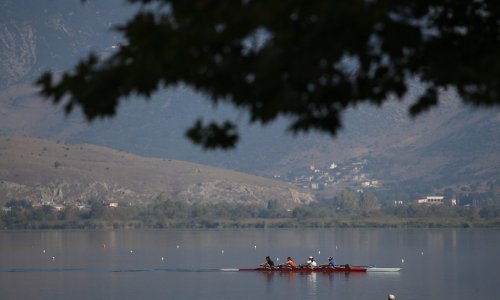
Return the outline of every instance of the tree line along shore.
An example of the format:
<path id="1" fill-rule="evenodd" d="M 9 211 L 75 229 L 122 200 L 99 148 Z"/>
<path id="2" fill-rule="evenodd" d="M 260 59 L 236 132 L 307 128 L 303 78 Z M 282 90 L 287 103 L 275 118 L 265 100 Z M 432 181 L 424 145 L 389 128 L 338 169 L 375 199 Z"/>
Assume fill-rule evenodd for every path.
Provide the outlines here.
<path id="1" fill-rule="evenodd" d="M 500 227 L 500 208 L 494 205 L 485 206 L 481 208 L 474 207 L 439 205 L 424 205 L 412 204 L 407 206 L 375 205 L 341 206 L 337 203 L 318 202 L 311 205 L 287 209 L 282 208 L 279 202 L 270 200 L 266 206 L 225 203 L 203 204 L 188 204 L 178 201 L 158 199 L 144 206 L 121 206 L 113 207 L 99 201 L 91 201 L 86 209 L 80 209 L 74 206 L 67 206 L 59 210 L 49 205 L 35 206 L 30 201 L 13 199 L 8 201 L 0 212 L 0 229 L 8 230 L 23 229 L 130 229 L 153 228 L 356 228 L 360 227 L 401 228 L 440 228 Z"/>

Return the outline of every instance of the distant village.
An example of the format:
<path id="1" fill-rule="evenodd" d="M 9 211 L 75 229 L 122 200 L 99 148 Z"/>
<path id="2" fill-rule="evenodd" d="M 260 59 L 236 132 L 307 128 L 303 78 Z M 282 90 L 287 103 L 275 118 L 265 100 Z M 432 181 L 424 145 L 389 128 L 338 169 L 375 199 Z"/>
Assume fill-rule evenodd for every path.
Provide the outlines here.
<path id="1" fill-rule="evenodd" d="M 325 168 L 318 167 L 314 165 L 311 165 L 302 172 L 296 172 L 292 181 L 296 185 L 302 188 L 314 190 L 320 190 L 339 185 L 350 188 L 358 192 L 363 192 L 363 189 L 370 188 L 377 188 L 381 185 L 378 180 L 370 177 L 364 169 L 367 164 L 367 160 L 362 160 L 343 164 L 337 164 L 332 162 Z M 280 178 L 278 174 L 275 178 Z"/>
<path id="2" fill-rule="evenodd" d="M 376 178 L 371 177 L 365 170 L 368 162 L 365 158 L 364 160 L 354 161 L 343 164 L 333 162 L 326 164 L 326 167 L 320 167 L 311 165 L 301 171 L 294 173 L 291 179 L 296 186 L 313 191 L 319 191 L 330 188 L 339 187 L 343 189 L 348 188 L 361 194 L 366 190 L 375 190 L 382 187 L 382 183 Z M 430 195 L 420 199 L 414 199 L 409 203 L 405 203 L 401 200 L 395 201 L 394 206 L 400 206 L 407 205 L 414 203 L 424 205 L 445 205 L 454 206 L 459 204 L 456 197 L 447 198 L 439 195 Z M 275 175 L 274 179 L 280 179 L 281 175 Z"/>

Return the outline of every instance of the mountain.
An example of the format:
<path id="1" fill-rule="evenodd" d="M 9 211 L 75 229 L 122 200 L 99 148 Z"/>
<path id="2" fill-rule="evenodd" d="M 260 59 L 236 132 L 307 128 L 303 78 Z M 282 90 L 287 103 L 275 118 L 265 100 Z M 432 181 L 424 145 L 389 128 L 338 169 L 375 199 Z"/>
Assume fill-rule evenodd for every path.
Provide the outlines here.
<path id="1" fill-rule="evenodd" d="M 123 1 L 119 0 L 97 1 L 87 1 L 86 5 L 81 5 L 81 1 L 48 0 L 3 0 L 0 4 L 0 71 L 0 88 L 4 88 L 10 85 L 33 80 L 42 71 L 48 68 L 59 70 L 70 67 L 80 58 L 84 56 L 90 51 L 101 53 L 108 51 L 110 46 L 117 42 L 119 35 L 115 32 L 110 30 L 116 23 L 125 19 L 131 13 L 131 9 L 122 5 Z"/>
<path id="2" fill-rule="evenodd" d="M 224 105 L 213 107 L 205 96 L 185 86 L 179 86 L 161 91 L 149 100 L 130 98 L 120 104 L 116 118 L 96 121 L 89 125 L 78 110 L 66 117 L 61 108 L 42 100 L 32 84 L 42 71 L 50 69 L 56 73 L 69 68 L 90 51 L 106 56 L 113 51 L 113 46 L 120 42 L 120 35 L 111 28 L 131 15 L 133 9 L 123 5 L 122 1 L 88 1 L 82 6 L 79 1 L 48 0 L 24 1 L 5 0 L 0 5 L 0 133 L 9 136 L 24 135 L 72 144 L 82 143 L 100 145 L 143 156 L 180 160 L 270 177 L 276 177 L 299 184 L 299 178 L 308 178 L 309 189 L 314 185 L 320 171 L 332 178 L 325 189 L 333 193 L 345 187 L 360 188 L 368 180 L 375 180 L 381 190 L 414 190 L 423 193 L 441 192 L 445 189 L 467 190 L 470 185 L 482 186 L 499 179 L 500 159 L 500 108 L 479 109 L 463 106 L 453 91 L 443 91 L 440 105 L 415 119 L 408 118 L 407 110 L 422 86 L 416 81 L 407 97 L 401 101 L 392 100 L 379 107 L 360 105 L 349 110 L 344 116 L 344 127 L 335 138 L 316 133 L 293 135 L 286 133 L 286 118 L 265 126 L 249 125 L 247 113 Z M 241 141 L 234 151 L 202 151 L 184 138 L 184 131 L 200 116 L 207 120 L 231 119 L 241 127 Z M 334 171 L 328 170 L 332 163 L 342 166 Z M 361 168 L 351 166 L 364 162 Z"/>
<path id="3" fill-rule="evenodd" d="M 35 202 L 58 203 L 83 203 L 89 200 L 112 201 L 135 205 L 150 202 L 158 197 L 192 203 L 234 203 L 244 205 L 249 204 L 266 206 L 269 201 L 279 201 L 284 208 L 292 208 L 314 201 L 313 196 L 289 184 L 252 175 L 185 162 L 168 159 L 148 158 L 93 145 L 83 144 L 71 145 L 33 138 L 11 137 L 0 137 L 0 202 L 4 203 L 11 199 L 23 199 Z"/>

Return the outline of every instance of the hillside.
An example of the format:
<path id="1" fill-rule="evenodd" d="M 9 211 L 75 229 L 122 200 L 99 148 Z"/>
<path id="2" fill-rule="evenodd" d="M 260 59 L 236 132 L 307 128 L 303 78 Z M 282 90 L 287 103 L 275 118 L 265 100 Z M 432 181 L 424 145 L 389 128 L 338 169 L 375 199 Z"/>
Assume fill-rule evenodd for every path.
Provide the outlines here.
<path id="1" fill-rule="evenodd" d="M 476 109 L 462 106 L 452 92 L 442 97 L 442 104 L 431 111 L 415 119 L 410 119 L 405 112 L 407 102 L 390 102 L 380 108 L 370 107 L 361 108 L 347 116 L 345 129 L 331 145 L 331 149 L 337 149 L 344 159 L 338 161 L 368 161 L 364 171 L 371 177 L 382 181 L 385 188 L 415 189 L 419 188 L 425 193 L 436 192 L 444 188 L 458 188 L 463 185 L 477 184 L 499 179 L 500 159 L 500 109 Z M 322 157 L 321 161 L 328 161 L 327 151 L 318 151 L 318 157 Z"/>
<path id="2" fill-rule="evenodd" d="M 341 175 L 327 174 L 332 178 L 327 188 L 331 194 L 346 187 L 357 189 L 368 179 L 378 181 L 380 190 L 410 189 L 419 193 L 432 193 L 450 189 L 467 193 L 471 185 L 480 186 L 499 179 L 500 159 L 500 108 L 476 109 L 463 106 L 453 92 L 443 92 L 439 106 L 415 119 L 408 118 L 407 111 L 419 89 L 418 82 L 403 101 L 390 101 L 379 107 L 364 105 L 352 108 L 343 116 L 344 127 L 335 138 L 315 133 L 294 136 L 286 132 L 286 119 L 264 127 L 248 124 L 248 115 L 234 108 L 221 105 L 215 108 L 200 94 L 184 86 L 162 91 L 147 101 L 133 97 L 121 103 L 116 117 L 88 124 L 77 109 L 70 116 L 65 116 L 61 106 L 55 106 L 41 99 L 33 83 L 43 70 L 50 69 L 56 72 L 69 68 L 90 51 L 106 56 L 120 40 L 119 34 L 109 30 L 131 12 L 121 1 L 88 1 L 83 7 L 79 1 L 50 0 L 30 1 L 5 0 L 0 5 L 0 133 L 9 136 L 30 136 L 71 144 L 94 144 L 148 157 L 159 157 L 195 163 L 268 177 L 276 177 L 305 186 L 299 182 L 299 178 L 308 178 L 309 189 L 314 183 L 316 173 L 310 173 L 310 166 L 324 170 L 334 163 L 346 168 Z M 236 150 L 227 152 L 203 151 L 190 143 L 184 136 L 186 129 L 200 116 L 209 121 L 229 118 L 240 126 L 241 140 Z M 347 172 L 352 165 L 361 161 L 366 162 L 365 167 L 355 172 Z M 29 4 L 31 9 L 23 9 Z"/>
<path id="3" fill-rule="evenodd" d="M 22 199 L 38 202 L 70 203 L 85 202 L 89 200 L 114 201 L 127 204 L 139 204 L 149 202 L 160 196 L 165 199 L 181 200 L 190 203 L 200 202 L 211 203 L 225 202 L 229 203 L 266 205 L 271 200 L 278 200 L 286 209 L 314 201 L 312 196 L 286 183 L 271 180 L 256 176 L 190 163 L 167 159 L 146 158 L 106 148 L 86 144 L 72 145 L 57 143 L 39 139 L 0 137 L 0 199 L 2 203 L 11 199 Z"/>

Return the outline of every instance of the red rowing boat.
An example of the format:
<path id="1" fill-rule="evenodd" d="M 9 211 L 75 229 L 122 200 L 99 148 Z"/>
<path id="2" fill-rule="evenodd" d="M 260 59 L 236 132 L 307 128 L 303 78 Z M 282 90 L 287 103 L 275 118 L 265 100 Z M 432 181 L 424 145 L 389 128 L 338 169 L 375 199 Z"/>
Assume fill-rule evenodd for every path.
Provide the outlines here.
<path id="1" fill-rule="evenodd" d="M 323 273 L 340 272 L 367 272 L 368 267 L 350 266 L 337 266 L 335 267 L 276 267 L 270 268 L 262 267 L 250 269 L 239 269 L 239 271 L 256 271 L 277 272 L 319 272 Z"/>
<path id="2" fill-rule="evenodd" d="M 302 272 L 306 273 L 311 272 L 327 273 L 340 272 L 396 272 L 400 271 L 400 268 L 381 268 L 370 266 L 359 266 L 339 265 L 341 266 L 329 267 L 277 267 L 269 268 L 263 267 L 243 269 L 237 269 L 240 271 L 251 271 L 274 272 Z"/>

